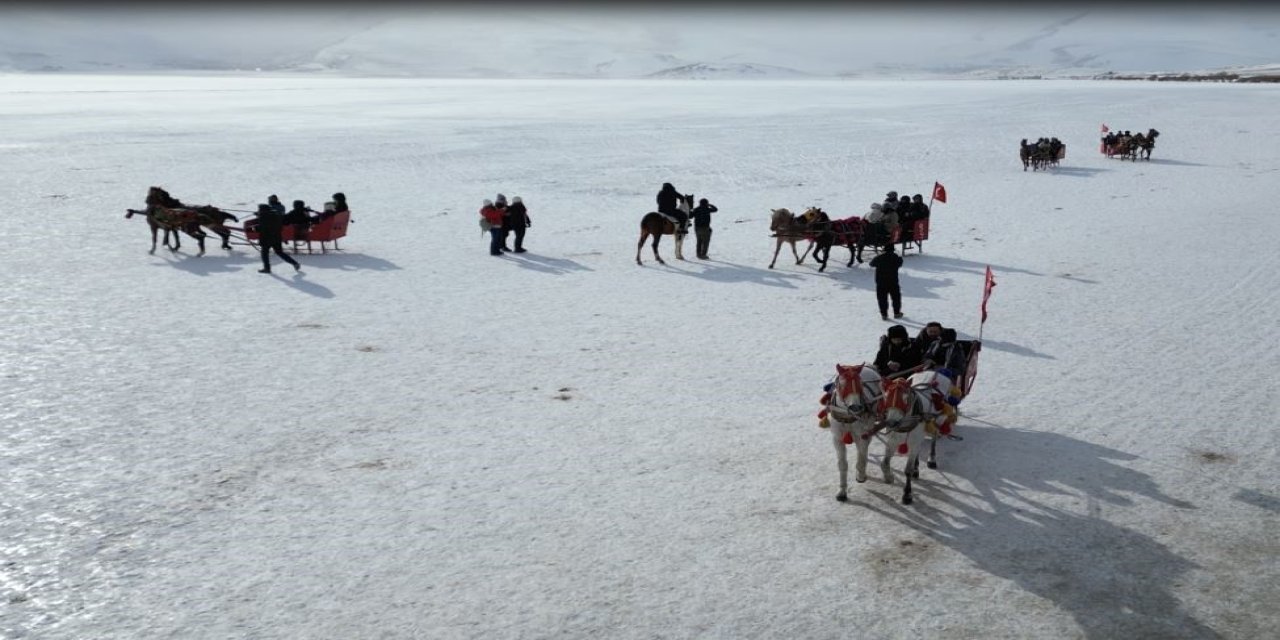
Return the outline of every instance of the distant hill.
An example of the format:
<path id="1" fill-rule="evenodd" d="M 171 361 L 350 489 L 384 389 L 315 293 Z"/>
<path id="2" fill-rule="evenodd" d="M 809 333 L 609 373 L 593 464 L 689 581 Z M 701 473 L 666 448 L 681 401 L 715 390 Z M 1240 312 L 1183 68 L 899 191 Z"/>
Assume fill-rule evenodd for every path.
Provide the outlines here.
<path id="1" fill-rule="evenodd" d="M 993 78 L 1128 76 L 1261 68 L 1280 63 L 1280 11 L 1269 9 L 1235 10 L 1070 10 L 1063 6 L 1031 11 L 935 10 L 906 13 L 889 10 L 676 10 L 550 10 L 533 7 L 468 14 L 459 9 L 361 9 L 269 10 L 232 9 L 159 13 L 153 11 L 0 9 L 0 72 L 43 72 L 264 70 L 368 76 L 440 77 L 711 78 L 892 77 Z"/>

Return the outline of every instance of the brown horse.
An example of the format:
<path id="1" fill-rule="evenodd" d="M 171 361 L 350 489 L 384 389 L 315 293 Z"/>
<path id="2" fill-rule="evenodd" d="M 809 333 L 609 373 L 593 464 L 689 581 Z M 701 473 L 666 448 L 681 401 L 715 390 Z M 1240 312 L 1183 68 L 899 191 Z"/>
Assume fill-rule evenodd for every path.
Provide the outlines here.
<path id="1" fill-rule="evenodd" d="M 1138 141 L 1138 145 L 1143 159 L 1149 161 L 1155 144 L 1155 139 L 1159 136 L 1159 132 L 1152 127 L 1145 136 Z"/>
<path id="2" fill-rule="evenodd" d="M 814 238 L 809 231 L 809 220 L 802 215 L 796 215 L 785 208 L 772 209 L 771 224 L 770 229 L 773 235 L 777 239 L 774 256 L 769 265 L 770 270 L 774 268 L 777 257 L 784 242 L 789 243 L 796 260 L 797 265 L 801 264 L 814 245 Z M 809 244 L 803 255 L 799 254 L 796 249 L 796 242 L 802 240 L 808 240 Z"/>
<path id="3" fill-rule="evenodd" d="M 642 218 L 640 226 L 641 231 L 637 247 L 636 261 L 638 265 L 643 265 L 641 258 L 641 251 L 646 240 L 652 237 L 652 248 L 655 259 L 661 264 L 666 264 L 658 253 L 658 246 L 662 235 L 673 235 L 675 243 L 675 255 L 678 260 L 684 260 L 682 250 L 683 241 L 687 233 L 687 227 L 678 229 L 676 223 L 665 215 L 658 212 L 649 212 Z M 693 194 L 680 195 L 676 206 L 687 216 L 692 211 L 694 198 Z"/>
<path id="4" fill-rule="evenodd" d="M 205 254 L 204 239 L 208 235 L 201 230 L 202 226 L 210 229 L 222 239 L 222 248 L 230 250 L 230 230 L 224 225 L 227 220 L 239 221 L 235 216 L 210 205 L 198 206 L 189 206 L 172 197 L 162 188 L 153 186 L 149 189 L 146 201 L 148 207 L 144 210 L 127 209 L 126 220 L 136 214 L 145 214 L 152 232 L 152 246 L 150 252 L 154 253 L 157 243 L 157 230 L 164 229 L 164 245 L 174 251 L 180 249 L 180 231 L 196 239 L 200 248 L 199 255 Z M 172 234 L 173 242 L 170 246 L 170 234 Z"/>

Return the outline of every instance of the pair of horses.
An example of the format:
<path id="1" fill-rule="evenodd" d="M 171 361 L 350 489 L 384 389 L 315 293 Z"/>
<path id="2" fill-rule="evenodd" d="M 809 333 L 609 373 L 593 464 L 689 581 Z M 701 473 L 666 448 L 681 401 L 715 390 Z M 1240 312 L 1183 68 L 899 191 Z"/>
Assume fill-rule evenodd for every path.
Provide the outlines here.
<path id="1" fill-rule="evenodd" d="M 779 253 L 784 242 L 789 243 L 797 264 L 801 264 L 812 249 L 814 258 L 820 264 L 819 272 L 825 271 L 832 246 L 837 244 L 847 247 L 851 253 L 847 267 L 853 267 L 855 262 L 862 263 L 862 250 L 875 236 L 872 226 L 861 217 L 855 216 L 833 221 L 829 215 L 818 207 L 811 207 L 801 214 L 794 214 L 786 208 L 772 210 L 770 229 L 777 240 L 773 257 L 769 265 L 770 270 L 774 268 Z M 803 255 L 797 253 L 796 242 L 807 239 L 809 243 Z"/>
<path id="2" fill-rule="evenodd" d="M 188 206 L 173 198 L 162 188 L 154 186 L 149 188 L 145 210 L 128 209 L 125 218 L 130 219 L 136 214 L 144 214 L 151 229 L 152 245 L 149 253 L 154 254 L 157 246 L 157 235 L 160 230 L 164 231 L 163 245 L 173 251 L 180 249 L 180 232 L 196 239 L 199 247 L 199 255 L 204 255 L 205 251 L 204 241 L 208 234 L 203 231 L 202 227 L 207 228 L 222 239 L 221 249 L 231 250 L 230 240 L 231 232 L 224 224 L 229 220 L 239 222 L 237 217 L 210 205 Z"/>
<path id="3" fill-rule="evenodd" d="M 837 452 L 839 483 L 838 501 L 847 501 L 847 481 L 848 471 L 847 446 L 852 443 L 856 447 L 855 480 L 860 484 L 867 480 L 866 467 L 871 438 L 883 437 L 885 448 L 880 463 L 885 484 L 895 483 L 890 461 L 896 453 L 907 457 L 904 469 L 905 484 L 901 499 L 902 504 L 913 503 L 912 480 L 919 478 L 919 460 L 926 438 L 930 440 L 927 467 L 937 469 L 936 446 L 938 438 L 949 434 L 957 415 L 947 402 L 953 383 L 949 378 L 935 371 L 922 371 L 903 377 L 883 378 L 871 364 L 849 366 L 837 364 L 835 377 L 822 398 L 824 409 L 818 415 L 828 422 Z"/>

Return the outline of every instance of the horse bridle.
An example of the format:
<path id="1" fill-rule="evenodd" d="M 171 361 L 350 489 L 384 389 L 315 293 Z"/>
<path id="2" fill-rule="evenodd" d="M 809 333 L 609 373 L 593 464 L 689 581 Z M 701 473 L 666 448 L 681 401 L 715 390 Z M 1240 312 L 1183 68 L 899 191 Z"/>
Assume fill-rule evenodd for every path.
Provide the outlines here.
<path id="1" fill-rule="evenodd" d="M 920 423 L 924 416 L 924 409 L 921 398 L 916 392 L 916 387 L 904 379 L 890 381 L 884 385 L 880 401 L 881 406 L 886 404 L 890 397 L 891 390 L 895 393 L 910 393 L 910 398 L 903 409 L 904 417 L 894 422 L 889 422 L 884 416 L 890 407 L 877 407 L 876 415 L 882 417 L 876 422 L 877 430 L 886 428 L 901 433 L 910 432 Z M 926 384 L 923 388 L 928 388 Z"/>
<path id="2" fill-rule="evenodd" d="M 884 394 L 873 395 L 869 401 L 865 396 L 868 390 L 867 385 L 860 379 L 861 367 L 865 365 L 850 368 L 850 375 L 859 377 L 853 378 L 853 384 L 860 403 L 859 408 L 855 410 L 852 406 L 838 402 L 843 395 L 840 391 L 840 382 L 841 374 L 839 373 L 832 379 L 833 389 L 827 406 L 829 414 L 843 422 L 854 422 L 860 414 L 875 415 L 872 409 Z M 847 421 L 840 415 L 850 416 Z"/>

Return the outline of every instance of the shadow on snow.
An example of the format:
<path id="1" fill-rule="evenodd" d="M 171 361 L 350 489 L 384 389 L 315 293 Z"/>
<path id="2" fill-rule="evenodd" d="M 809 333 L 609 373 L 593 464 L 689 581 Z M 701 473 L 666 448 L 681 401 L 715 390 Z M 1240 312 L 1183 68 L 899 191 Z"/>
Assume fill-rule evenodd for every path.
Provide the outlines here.
<path id="1" fill-rule="evenodd" d="M 1085 637 L 1102 640 L 1121 637 L 1218 638 L 1219 634 L 1187 613 L 1172 590 L 1188 572 L 1199 567 L 1146 534 L 1121 527 L 1103 518 L 1100 505 L 1133 508 L 1135 494 L 1177 509 L 1195 509 L 1194 505 L 1166 496 L 1149 476 L 1122 465 L 1138 456 L 1058 434 L 1027 429 L 972 425 L 962 416 L 963 441 L 942 441 L 940 476 L 924 470 L 914 506 L 901 506 L 895 493 L 860 492 L 875 502 L 850 501 L 965 555 L 977 567 L 994 576 L 1014 582 L 1024 591 L 1045 599 L 1072 615 Z M 1035 494 L 1081 497 L 1087 514 L 1072 513 L 1035 501 Z M 975 489 L 974 493 L 949 484 L 946 475 L 967 479 Z"/>

